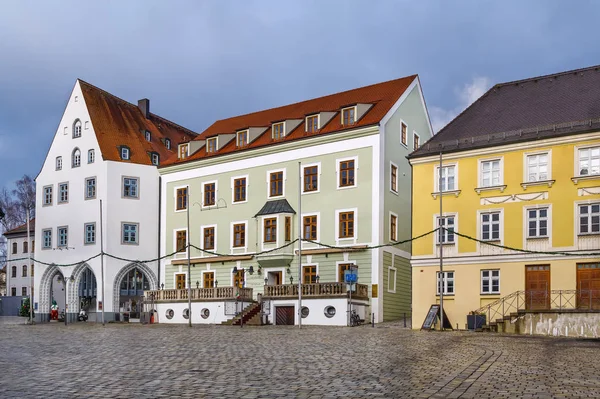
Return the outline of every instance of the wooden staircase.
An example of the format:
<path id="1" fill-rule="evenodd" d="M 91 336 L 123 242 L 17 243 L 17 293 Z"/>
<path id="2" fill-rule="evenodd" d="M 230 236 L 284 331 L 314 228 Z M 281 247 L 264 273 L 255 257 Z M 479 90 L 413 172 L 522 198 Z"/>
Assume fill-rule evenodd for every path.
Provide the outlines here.
<path id="1" fill-rule="evenodd" d="M 245 308 L 242 312 L 231 319 L 222 323 L 224 325 L 238 325 L 238 327 L 243 319 L 243 325 L 261 326 L 261 303 L 255 302 Z"/>

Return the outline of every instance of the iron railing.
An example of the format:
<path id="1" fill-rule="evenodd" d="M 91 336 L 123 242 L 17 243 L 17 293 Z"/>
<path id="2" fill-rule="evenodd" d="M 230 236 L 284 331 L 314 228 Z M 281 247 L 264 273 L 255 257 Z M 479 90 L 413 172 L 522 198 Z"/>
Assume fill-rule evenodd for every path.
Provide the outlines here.
<path id="1" fill-rule="evenodd" d="M 473 311 L 472 314 L 485 314 L 487 318 L 487 324 L 516 312 L 529 310 L 533 311 L 538 310 L 600 310 L 600 290 L 581 290 L 528 290 L 516 291 L 491 303 Z"/>

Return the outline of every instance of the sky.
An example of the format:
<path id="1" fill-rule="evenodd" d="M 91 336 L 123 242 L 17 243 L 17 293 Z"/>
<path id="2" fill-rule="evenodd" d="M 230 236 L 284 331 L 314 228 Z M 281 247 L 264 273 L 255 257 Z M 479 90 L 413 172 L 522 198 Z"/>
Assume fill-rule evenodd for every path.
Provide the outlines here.
<path id="1" fill-rule="evenodd" d="M 37 176 L 76 79 L 81 78 L 135 104 L 139 98 L 150 98 L 152 112 L 200 133 L 215 120 L 282 105 L 418 73 L 434 129 L 438 130 L 496 83 L 504 82 L 600 64 L 596 25 L 600 12 L 600 1 L 487 1 L 483 0 L 443 1 L 340 1 L 166 1 L 143 0 L 89 2 L 21 0 L 3 3 L 0 9 L 0 187 L 9 187 L 24 174 Z"/>

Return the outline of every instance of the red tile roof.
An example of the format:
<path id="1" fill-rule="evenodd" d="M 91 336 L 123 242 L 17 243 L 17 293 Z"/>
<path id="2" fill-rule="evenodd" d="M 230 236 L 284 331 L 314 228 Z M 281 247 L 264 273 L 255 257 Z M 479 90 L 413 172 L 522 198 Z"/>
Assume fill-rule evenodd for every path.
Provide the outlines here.
<path id="1" fill-rule="evenodd" d="M 24 224 L 15 228 L 5 232 L 3 235 L 6 236 L 19 234 L 23 234 L 23 232 L 26 236 L 27 230 L 27 223 L 24 223 Z M 36 232 L 35 231 L 35 218 L 30 219 L 30 233 Z"/>
<path id="2" fill-rule="evenodd" d="M 160 165 L 165 166 L 243 150 L 271 145 L 282 142 L 286 142 L 303 138 L 378 124 L 409 86 L 416 79 L 417 74 L 406 77 L 334 94 L 297 103 L 221 120 L 215 122 L 195 139 L 200 140 L 221 134 L 231 134 L 249 127 L 264 127 L 268 129 L 243 149 L 237 148 L 235 138 L 215 153 L 206 154 L 206 145 L 196 153 L 185 159 L 179 159 L 176 154 Z M 305 123 L 302 123 L 283 138 L 275 141 L 271 137 L 271 123 L 292 119 L 304 119 L 306 115 L 316 114 L 320 112 L 336 112 L 333 118 L 316 133 L 305 133 Z M 342 108 L 360 103 L 374 105 L 356 123 L 350 126 L 342 126 L 339 114 Z"/>
<path id="3" fill-rule="evenodd" d="M 128 162 L 140 164 L 151 165 L 150 152 L 155 152 L 159 154 L 161 162 L 177 152 L 177 145 L 182 142 L 191 140 L 196 137 L 197 133 L 151 113 L 147 120 L 138 107 L 88 83 L 79 79 L 80 85 L 91 120 L 92 125 L 95 131 L 103 158 L 105 160 Z M 130 150 L 130 161 L 121 160 L 119 146 L 127 146 Z M 164 138 L 169 138 L 171 142 L 171 151 L 164 146 Z M 145 140 L 145 130 L 151 132 L 151 143 Z"/>

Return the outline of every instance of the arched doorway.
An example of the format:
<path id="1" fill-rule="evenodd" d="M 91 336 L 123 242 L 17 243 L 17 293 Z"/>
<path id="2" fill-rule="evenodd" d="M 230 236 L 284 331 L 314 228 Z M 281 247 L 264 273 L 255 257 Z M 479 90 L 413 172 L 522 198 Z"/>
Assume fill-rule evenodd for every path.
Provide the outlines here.
<path id="1" fill-rule="evenodd" d="M 58 308 L 59 314 L 65 312 L 65 303 L 69 301 L 66 297 L 64 273 L 55 264 L 47 267 L 42 276 L 40 283 L 39 293 L 34 300 L 38 300 L 38 310 L 35 312 L 39 314 L 38 320 L 45 321 L 50 321 L 50 310 L 54 301 Z"/>
<path id="2" fill-rule="evenodd" d="M 87 314 L 90 321 L 98 321 L 96 313 L 97 305 L 97 283 L 95 275 L 89 267 L 86 267 L 81 273 L 78 278 L 78 282 L 75 286 L 77 290 L 78 305 L 79 305 L 78 311 L 84 310 Z"/>
<path id="3" fill-rule="evenodd" d="M 131 318 L 139 318 L 142 310 L 141 303 L 144 295 L 144 291 L 156 289 L 157 285 L 156 277 L 150 268 L 143 264 L 130 264 L 121 270 L 115 279 L 114 300 L 115 313 L 120 315 L 118 320 L 127 321 Z"/>

